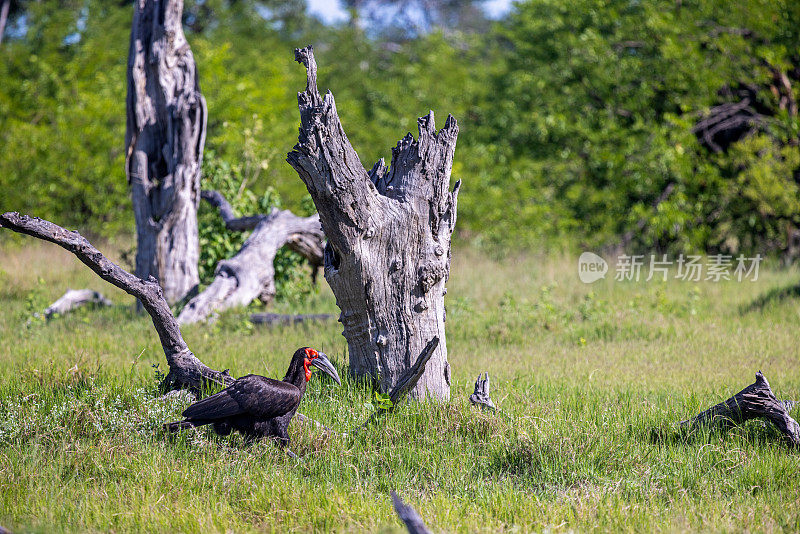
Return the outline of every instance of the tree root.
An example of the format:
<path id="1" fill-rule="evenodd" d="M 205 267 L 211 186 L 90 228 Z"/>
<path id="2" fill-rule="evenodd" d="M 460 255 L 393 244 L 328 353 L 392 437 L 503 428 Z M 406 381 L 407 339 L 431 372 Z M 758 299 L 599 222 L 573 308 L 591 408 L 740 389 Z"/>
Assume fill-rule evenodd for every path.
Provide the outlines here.
<path id="1" fill-rule="evenodd" d="M 724 430 L 741 424 L 748 420 L 758 418 L 765 419 L 773 423 L 784 436 L 787 443 L 793 447 L 800 446 L 800 425 L 787 413 L 796 403 L 792 401 L 782 401 L 777 399 L 764 375 L 759 370 L 756 374 L 756 381 L 725 401 L 713 406 L 689 420 L 680 422 L 681 427 L 687 429 L 691 432 L 704 427 L 718 427 Z"/>

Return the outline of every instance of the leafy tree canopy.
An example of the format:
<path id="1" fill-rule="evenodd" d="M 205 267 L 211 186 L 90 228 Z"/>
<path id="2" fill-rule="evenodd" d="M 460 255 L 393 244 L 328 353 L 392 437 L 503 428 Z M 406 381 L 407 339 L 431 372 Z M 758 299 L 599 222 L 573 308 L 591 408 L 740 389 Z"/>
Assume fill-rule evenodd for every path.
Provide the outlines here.
<path id="1" fill-rule="evenodd" d="M 292 62 L 292 48 L 313 42 L 320 65 L 320 86 L 333 90 L 344 125 L 365 166 L 384 156 L 407 131 L 416 132 L 415 119 L 433 109 L 441 126 L 448 112 L 459 118 L 461 133 L 453 173 L 465 183 L 459 200 L 459 237 L 500 250 L 510 244 L 549 248 L 600 247 L 626 240 L 641 249 L 761 252 L 784 248 L 787 232 L 800 224 L 798 192 L 800 161 L 798 107 L 800 76 L 800 4 L 789 0 L 721 1 L 535 0 L 519 3 L 505 19 L 491 23 L 479 14 L 480 3 L 435 2 L 420 20 L 413 8 L 381 27 L 363 22 L 399 7 L 392 2 L 350 2 L 352 22 L 328 27 L 305 15 L 299 0 L 265 2 L 198 0 L 185 4 L 185 23 L 209 109 L 208 146 L 220 160 L 230 162 L 257 197 L 273 190 L 289 208 L 300 210 L 306 191 L 283 159 L 297 138 L 296 92 L 304 86 L 304 71 Z M 0 48 L 0 209 L 18 209 L 106 235 L 132 228 L 132 218 L 123 169 L 125 77 L 131 5 L 103 0 L 15 2 L 11 28 Z"/>

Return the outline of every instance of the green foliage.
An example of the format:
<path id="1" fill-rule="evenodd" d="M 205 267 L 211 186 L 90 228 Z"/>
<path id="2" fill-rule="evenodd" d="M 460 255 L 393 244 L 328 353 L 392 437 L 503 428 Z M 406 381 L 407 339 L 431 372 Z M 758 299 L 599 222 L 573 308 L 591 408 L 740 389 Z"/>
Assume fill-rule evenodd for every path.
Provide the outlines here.
<path id="1" fill-rule="evenodd" d="M 0 150 L 0 210 L 15 210 L 53 219 L 67 225 L 87 227 L 95 231 L 110 234 L 130 225 L 132 218 L 124 172 L 125 78 L 124 73 L 128 44 L 125 26 L 131 14 L 116 3 L 92 1 L 85 4 L 92 15 L 78 44 L 65 44 L 65 38 L 75 32 L 83 3 L 44 1 L 26 4 L 29 10 L 29 37 L 26 41 L 5 40 L 0 48 Z"/>
<path id="2" fill-rule="evenodd" d="M 391 410 L 394 406 L 389 395 L 389 394 L 382 393 L 376 390 L 373 394 L 373 400 L 371 404 L 377 410 L 381 410 L 386 411 Z"/>
<path id="3" fill-rule="evenodd" d="M 0 524 L 16 532 L 402 532 L 388 493 L 396 487 L 435 532 L 491 533 L 528 531 L 647 532 L 661 529 L 693 532 L 799 530 L 800 512 L 795 506 L 800 475 L 797 452 L 789 450 L 772 424 L 757 421 L 725 432 L 679 433 L 676 423 L 730 396 L 752 381 L 755 370 L 762 369 L 779 398 L 796 398 L 800 377 L 797 365 L 798 270 L 763 269 L 757 282 L 594 283 L 591 287 L 577 282 L 574 260 L 527 255 L 499 263 L 463 246 L 455 252 L 448 296 L 448 357 L 452 370 L 450 403 L 404 402 L 358 433 L 352 433 L 376 410 L 372 388 L 349 377 L 345 342 L 338 322 L 243 330 L 228 326 L 183 328 L 190 349 L 215 368 L 230 368 L 233 376 L 254 373 L 281 378 L 296 347 L 311 345 L 327 353 L 340 371 L 342 385 L 313 377 L 299 411 L 333 429 L 333 433 L 295 422 L 289 429 L 296 460 L 270 442 L 246 443 L 239 434 L 220 438 L 207 428 L 168 435 L 160 425 L 178 419 L 190 401 L 186 396 L 162 397 L 157 388 L 166 366 L 151 320 L 128 305 L 95 310 L 88 324 L 72 313 L 32 330 L 20 329 L 27 294 L 36 288 L 51 303 L 68 283 L 95 285 L 118 303 L 131 303 L 131 297 L 103 283 L 80 262 L 46 262 L 52 248 L 43 244 L 14 251 L 0 249 L 0 263 L 8 274 L 0 283 Z M 492 397 L 501 412 L 493 416 L 469 405 L 467 399 L 479 371 L 491 373 Z M 330 313 L 337 308 L 331 292 L 321 292 L 314 309 Z M 303 312 L 303 307 L 283 305 L 286 312 Z"/>
<path id="4" fill-rule="evenodd" d="M 304 70 L 291 60 L 294 45 L 315 44 L 321 90 L 332 89 L 344 127 L 367 169 L 409 131 L 416 134 L 416 118 L 434 109 L 440 126 L 449 112 L 458 118 L 461 132 L 452 175 L 464 183 L 459 201 L 458 236 L 497 250 L 512 247 L 559 249 L 601 246 L 617 242 L 623 233 L 634 230 L 634 245 L 643 250 L 765 252 L 784 247 L 787 228 L 800 225 L 797 202 L 799 118 L 787 101 L 799 101 L 800 4 L 790 0 L 699 1 L 695 2 L 604 0 L 531 0 L 517 4 L 506 18 L 480 34 L 452 28 L 406 35 L 396 43 L 352 25 L 324 27 L 303 15 L 297 2 L 268 1 L 269 15 L 254 2 L 186 2 L 187 32 L 209 108 L 207 147 L 225 162 L 242 161 L 241 178 L 258 198 L 272 189 L 294 211 L 302 210 L 307 195 L 302 183 L 283 159 L 297 139 L 296 92 L 305 85 Z M 5 41 L 0 48 L 0 189 L 0 209 L 19 209 L 110 236 L 133 225 L 123 169 L 124 101 L 130 6 L 91 0 L 86 3 L 45 1 L 25 4 L 29 23 L 27 35 Z M 741 88 L 752 92 L 752 106 L 763 117 L 756 131 L 716 154 L 700 144 L 692 129 L 715 105 L 735 101 Z M 233 250 L 225 236 L 218 236 L 217 249 Z"/>
<path id="5" fill-rule="evenodd" d="M 487 116 L 481 142 L 498 148 L 490 153 L 499 168 L 480 176 L 477 186 L 490 194 L 483 216 L 491 219 L 490 237 L 502 243 L 520 238 L 516 228 L 538 228 L 541 234 L 597 246 L 614 242 L 620 234 L 644 220 L 646 230 L 636 236 L 639 246 L 728 251 L 773 249 L 786 221 L 797 222 L 795 173 L 799 170 L 795 155 L 798 118 L 783 112 L 771 86 L 772 68 L 781 71 L 797 64 L 797 8 L 796 2 L 737 1 L 736 6 L 713 0 L 691 3 L 590 0 L 569 3 L 541 0 L 523 3 L 499 32 L 509 48 L 507 67 L 495 77 L 494 114 Z M 722 89 L 740 86 L 757 87 L 757 106 L 769 121 L 758 141 L 746 138 L 726 154 L 714 155 L 700 145 L 691 130 L 697 119 L 719 101 Z M 674 190 L 655 207 L 666 188 Z"/>

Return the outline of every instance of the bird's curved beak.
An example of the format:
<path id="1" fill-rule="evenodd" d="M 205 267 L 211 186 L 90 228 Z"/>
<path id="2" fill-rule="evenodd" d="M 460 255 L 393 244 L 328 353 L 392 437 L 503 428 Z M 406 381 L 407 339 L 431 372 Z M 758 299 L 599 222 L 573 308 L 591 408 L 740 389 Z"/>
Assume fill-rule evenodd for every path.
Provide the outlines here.
<path id="1" fill-rule="evenodd" d="M 341 385 L 341 381 L 339 376 L 337 372 L 332 364 L 325 354 L 320 352 L 318 353 L 318 357 L 311 360 L 310 364 L 315 367 L 319 369 L 329 376 L 339 384 Z"/>

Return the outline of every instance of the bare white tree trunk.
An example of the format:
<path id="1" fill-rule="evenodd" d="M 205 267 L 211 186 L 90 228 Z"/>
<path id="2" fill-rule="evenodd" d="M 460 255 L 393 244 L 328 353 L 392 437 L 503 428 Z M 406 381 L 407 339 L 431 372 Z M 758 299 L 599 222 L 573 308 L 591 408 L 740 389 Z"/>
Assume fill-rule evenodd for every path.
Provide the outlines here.
<path id="1" fill-rule="evenodd" d="M 440 340 L 421 378 L 409 395 L 418 399 L 431 395 L 434 399 L 448 400 L 450 395 L 450 375 L 445 338 L 444 294 L 450 266 L 450 242 L 456 219 L 456 202 L 460 181 L 450 192 L 449 183 L 458 130 L 455 119 L 449 116 L 443 129 L 436 132 L 433 112 L 419 119 L 419 140 L 407 135 L 394 147 L 390 171 L 381 160 L 367 173 L 348 140 L 338 117 L 333 96 L 329 91 L 323 99 L 316 87 L 316 65 L 311 47 L 295 50 L 296 60 L 307 67 L 307 88 L 298 95 L 301 120 L 299 141 L 287 159 L 299 174 L 315 203 L 328 241 L 324 255 L 325 276 L 335 294 L 349 349 L 351 371 L 357 376 L 368 376 L 378 381 L 385 392 L 391 390 L 435 336 Z"/>
<path id="2" fill-rule="evenodd" d="M 8 15 L 10 7 L 11 0 L 2 0 L 2 5 L 0 8 L 0 42 L 1 44 L 4 36 L 5 27 L 7 23 Z"/>
<path id="3" fill-rule="evenodd" d="M 129 50 L 126 143 L 127 148 L 126 171 L 131 191 L 136 223 L 137 237 L 136 275 L 144 280 L 151 276 L 158 280 L 168 303 L 175 304 L 195 290 L 199 282 L 198 264 L 199 254 L 197 211 L 200 195 L 200 171 L 206 124 L 206 104 L 200 92 L 194 59 L 182 29 L 181 19 L 183 6 L 182 0 L 135 0 Z"/>

